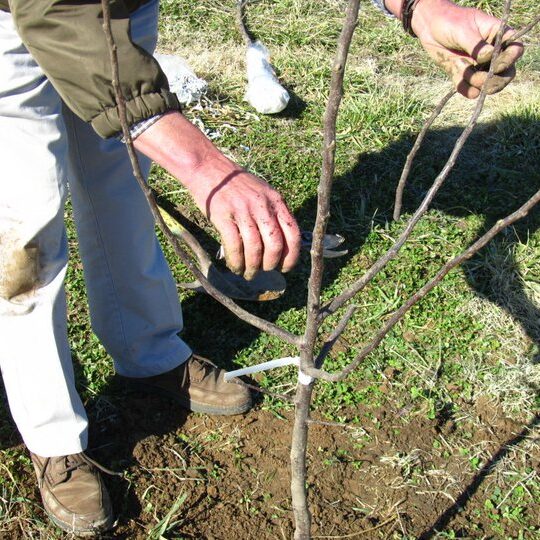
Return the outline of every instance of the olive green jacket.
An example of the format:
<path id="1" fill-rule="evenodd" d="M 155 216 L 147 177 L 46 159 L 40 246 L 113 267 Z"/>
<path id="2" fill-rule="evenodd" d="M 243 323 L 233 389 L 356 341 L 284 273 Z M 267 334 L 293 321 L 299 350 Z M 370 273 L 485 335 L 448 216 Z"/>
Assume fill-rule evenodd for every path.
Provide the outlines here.
<path id="1" fill-rule="evenodd" d="M 67 105 L 82 119 L 91 123 L 96 132 L 104 138 L 119 134 L 121 127 L 114 94 L 108 48 L 102 26 L 102 12 L 100 0 L 0 0 L 0 9 L 11 12 L 18 32 L 23 42 Z M 130 13 L 149 0 L 112 0 L 110 4 L 113 36 L 117 46 L 120 68 L 120 81 L 126 100 L 128 121 L 130 125 L 168 110 L 180 110 L 177 96 L 169 91 L 167 79 L 155 59 L 131 41 L 129 27 Z"/>

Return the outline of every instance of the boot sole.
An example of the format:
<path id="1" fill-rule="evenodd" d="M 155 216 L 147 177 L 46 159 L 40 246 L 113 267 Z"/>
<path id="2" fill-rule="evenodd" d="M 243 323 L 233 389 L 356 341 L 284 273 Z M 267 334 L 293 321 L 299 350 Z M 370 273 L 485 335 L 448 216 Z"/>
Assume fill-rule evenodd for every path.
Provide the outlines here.
<path id="1" fill-rule="evenodd" d="M 64 522 L 51 513 L 47 507 L 44 508 L 50 520 L 58 527 L 64 531 L 80 537 L 93 537 L 112 529 L 114 525 L 114 517 L 111 516 L 89 528 L 82 528 L 78 529 L 73 527 L 71 524 Z"/>
<path id="2" fill-rule="evenodd" d="M 125 378 L 131 386 L 144 392 L 160 396 L 166 396 L 179 404 L 183 408 L 193 412 L 217 416 L 231 416 L 243 414 L 250 410 L 253 405 L 252 398 L 240 404 L 229 407 L 215 406 L 194 401 L 183 397 L 172 391 L 147 384 L 137 382 L 136 380 Z"/>

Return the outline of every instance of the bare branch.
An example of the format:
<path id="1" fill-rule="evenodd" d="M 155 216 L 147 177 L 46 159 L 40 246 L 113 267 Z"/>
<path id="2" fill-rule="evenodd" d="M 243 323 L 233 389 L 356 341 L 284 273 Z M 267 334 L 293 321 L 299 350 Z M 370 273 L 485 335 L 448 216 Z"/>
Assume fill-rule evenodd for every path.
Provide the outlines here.
<path id="1" fill-rule="evenodd" d="M 399 220 L 401 213 L 403 194 L 407 179 L 410 173 L 414 159 L 422 144 L 426 134 L 451 98 L 457 93 L 455 89 L 451 89 L 441 100 L 436 107 L 433 112 L 423 125 L 422 129 L 416 139 L 413 147 L 407 157 L 396 191 L 393 218 L 396 222 Z"/>
<path id="2" fill-rule="evenodd" d="M 307 315 L 306 330 L 304 337 L 305 354 L 301 358 L 302 365 L 313 361 L 313 349 L 317 335 L 321 285 L 323 272 L 323 250 L 324 236 L 330 213 L 330 196 L 334 178 L 336 138 L 336 126 L 338 111 L 343 95 L 343 82 L 345 67 L 352 38 L 357 23 L 359 7 L 359 0 L 351 0 L 348 5 L 344 25 L 341 32 L 332 71 L 330 90 L 323 122 L 324 126 L 323 157 L 322 170 L 318 188 L 317 213 L 312 239 L 311 252 L 311 271 L 308 286 Z"/>
<path id="3" fill-rule="evenodd" d="M 527 25 L 518 31 L 517 31 L 511 36 L 506 40 L 505 40 L 503 44 L 503 49 L 510 44 L 510 43 L 520 39 L 530 32 L 536 25 L 540 23 L 540 13 Z"/>
<path id="4" fill-rule="evenodd" d="M 374 277 L 380 271 L 394 258 L 410 236 L 418 222 L 428 209 L 431 202 L 453 168 L 464 145 L 475 127 L 484 105 L 487 96 L 488 82 L 493 76 L 495 62 L 500 53 L 503 28 L 502 24 L 497 35 L 497 39 L 486 81 L 483 86 L 473 113 L 466 127 L 456 142 L 451 154 L 442 170 L 437 177 L 417 210 L 410 219 L 401 235 L 391 248 L 370 267 L 363 276 L 321 309 L 319 317 L 320 322 L 333 313 L 361 291 Z M 509 19 L 505 17 L 504 24 Z M 507 5 L 511 0 L 506 0 Z"/>
<path id="5" fill-rule="evenodd" d="M 317 338 L 320 298 L 323 270 L 323 242 L 330 211 L 330 197 L 334 176 L 334 167 L 336 140 L 336 124 L 338 111 L 343 95 L 343 79 L 349 48 L 358 18 L 359 0 L 349 0 L 344 23 L 338 42 L 336 57 L 333 67 L 329 95 L 324 118 L 323 165 L 318 189 L 317 214 L 313 234 L 311 250 L 311 271 L 308 286 L 306 329 L 300 351 L 300 368 L 313 367 L 315 342 Z M 296 394 L 295 418 L 291 446 L 291 490 L 295 527 L 294 540 L 308 540 L 311 536 L 311 517 L 307 503 L 306 482 L 306 456 L 308 425 L 308 420 L 313 388 L 312 384 L 298 384 Z"/>
<path id="6" fill-rule="evenodd" d="M 335 374 L 330 374 L 321 370 L 311 369 L 304 370 L 307 375 L 329 381 L 341 381 L 354 370 L 366 356 L 374 350 L 386 335 L 402 318 L 405 313 L 429 292 L 454 268 L 469 259 L 481 249 L 497 234 L 502 230 L 527 215 L 532 208 L 540 202 L 540 190 L 516 211 L 505 218 L 500 220 L 463 253 L 446 263 L 432 279 L 411 297 L 407 301 L 403 306 L 396 311 L 375 337 L 359 354 L 349 365 L 340 372 Z"/>
<path id="7" fill-rule="evenodd" d="M 410 235 L 415 225 L 427 210 L 429 204 L 448 175 L 464 145 L 475 125 L 482 110 L 487 94 L 489 80 L 493 77 L 495 63 L 502 49 L 502 39 L 504 31 L 510 12 L 511 0 L 505 0 L 505 6 L 504 15 L 496 37 L 495 46 L 486 81 L 481 90 L 475 110 L 468 124 L 456 143 L 450 157 L 427 194 L 422 203 L 409 222 L 403 233 L 390 249 L 355 283 L 321 310 L 320 321 L 332 313 L 365 287 L 377 273 L 394 257 Z M 442 268 L 437 276 L 442 272 L 441 276 L 438 281 L 431 281 L 421 289 L 402 306 L 371 342 L 360 353 L 351 364 L 339 372 L 332 374 L 320 369 L 312 368 L 307 365 L 302 365 L 302 371 L 309 376 L 330 381 L 342 380 L 377 346 L 386 334 L 400 319 L 406 311 L 428 292 L 455 266 L 472 255 L 483 246 L 478 243 L 487 236 L 485 235 L 472 246 L 478 246 L 476 251 L 467 250 Z M 420 297 L 415 297 L 426 289 Z M 499 231 L 497 230 L 486 242 Z M 507 220 L 517 213 L 513 213 Z"/>
<path id="8" fill-rule="evenodd" d="M 313 390 L 313 384 L 308 385 L 298 384 L 296 394 L 295 418 L 294 422 L 290 456 L 291 468 L 291 488 L 292 502 L 295 526 L 294 540 L 309 540 L 311 537 L 311 516 L 307 501 L 306 482 L 307 482 L 306 459 L 308 427 L 308 421 Z"/>
<path id="9" fill-rule="evenodd" d="M 145 183 L 135 151 L 127 120 L 125 101 L 119 82 L 119 68 L 116 47 L 111 29 L 109 0 L 101 0 L 104 20 L 103 26 L 109 49 L 112 72 L 112 81 L 118 107 L 122 131 L 133 170 L 134 175 L 149 204 L 152 214 L 159 227 L 173 247 L 175 252 L 182 262 L 193 274 L 203 286 L 209 295 L 226 307 L 242 320 L 263 331 L 280 338 L 285 342 L 296 345 L 300 344 L 301 338 L 281 328 L 276 325 L 254 315 L 243 309 L 213 286 L 205 277 L 181 245 L 178 239 L 171 231 L 165 222 L 158 208 L 150 188 Z"/>
<path id="10" fill-rule="evenodd" d="M 242 36 L 247 46 L 251 45 L 255 40 L 254 36 L 247 27 L 245 19 L 245 7 L 247 3 L 247 0 L 237 0 L 236 11 L 236 17 L 237 25 Z"/>
<path id="11" fill-rule="evenodd" d="M 317 213 L 311 249 L 311 270 L 308 287 L 306 331 L 303 336 L 297 336 L 244 310 L 209 283 L 203 274 L 164 221 L 139 169 L 126 118 L 125 103 L 119 83 L 116 49 L 110 27 L 109 0 L 101 0 L 105 19 L 104 27 L 110 49 L 114 88 L 120 114 L 122 129 L 135 175 L 148 201 L 155 219 L 180 259 L 210 294 L 242 320 L 260 329 L 300 348 L 300 369 L 306 375 L 330 381 L 342 380 L 355 369 L 366 356 L 377 347 L 387 334 L 403 317 L 406 312 L 426 295 L 455 267 L 471 257 L 484 246 L 501 230 L 528 214 L 531 208 L 540 201 L 540 190 L 516 212 L 501 220 L 464 252 L 446 263 L 433 278 L 408 299 L 387 321 L 370 343 L 365 346 L 351 363 L 338 373 L 330 373 L 319 368 L 339 337 L 343 333 L 355 310 L 355 306 L 350 306 L 322 348 L 314 362 L 314 353 L 319 326 L 324 319 L 339 309 L 364 287 L 400 250 L 425 212 L 452 169 L 462 148 L 475 126 L 486 98 L 487 84 L 483 88 L 470 121 L 457 141 L 447 162 L 437 177 L 418 209 L 410 219 L 401 235 L 391 248 L 373 264 L 360 279 L 321 309 L 320 298 L 323 270 L 323 242 L 330 211 L 330 197 L 334 176 L 337 113 L 343 96 L 343 77 L 349 49 L 358 16 L 359 0 L 349 0 L 344 26 L 340 35 L 324 119 L 323 163 L 318 192 Z M 307 503 L 306 482 L 306 454 L 308 426 L 312 423 L 334 426 L 338 424 L 310 419 L 310 408 L 314 383 L 304 384 L 305 380 L 297 386 L 295 401 L 296 408 L 291 449 L 291 488 L 295 525 L 295 540 L 309 540 L 311 519 Z M 408 157 L 399 183 L 394 215 L 397 220 L 401 211 L 403 191 L 415 156 L 429 129 L 454 92 L 444 97 L 424 126 Z M 503 32 L 509 13 L 511 0 L 505 0 L 505 13 L 497 37 L 494 52 L 486 83 L 493 75 L 493 66 L 500 52 Z M 187 236 L 186 241 L 199 260 L 208 262 L 197 241 Z M 281 399 L 291 400 L 289 396 L 276 394 L 241 381 L 237 383 Z M 245 0 L 239 0 L 237 14 L 243 24 L 242 10 Z M 378 526 L 358 534 L 368 533 L 389 524 L 393 517 Z M 250 36 L 244 27 L 243 37 L 247 40 Z M 512 36 L 512 41 L 519 38 L 520 31 Z"/>
<path id="12" fill-rule="evenodd" d="M 321 350 L 314 363 L 316 368 L 321 368 L 323 364 L 325 359 L 331 351 L 334 345 L 346 328 L 349 322 L 357 308 L 354 304 L 349 307 L 344 315 L 338 324 L 321 349 Z"/>

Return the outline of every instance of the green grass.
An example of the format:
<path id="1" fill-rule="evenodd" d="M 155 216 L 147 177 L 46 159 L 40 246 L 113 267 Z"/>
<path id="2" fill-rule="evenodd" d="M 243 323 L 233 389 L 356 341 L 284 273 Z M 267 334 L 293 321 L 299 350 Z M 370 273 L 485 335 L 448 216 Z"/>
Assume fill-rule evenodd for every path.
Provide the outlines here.
<path id="1" fill-rule="evenodd" d="M 414 307 L 350 378 L 339 384 L 318 383 L 314 403 L 317 413 L 330 420 L 378 427 L 377 410 L 386 407 L 403 411 L 403 425 L 418 415 L 438 423 L 450 416 L 459 424 L 452 452 L 435 437 L 433 451 L 457 456 L 473 470 L 483 467 L 488 454 L 477 456 L 464 434 L 477 403 L 483 399 L 490 401 L 496 411 L 525 424 L 540 407 L 538 392 L 540 385 L 540 242 L 537 211 L 445 279 L 441 286 Z M 216 143 L 243 165 L 270 181 L 284 196 L 304 228 L 313 225 L 317 184 L 320 171 L 321 124 L 334 45 L 339 30 L 341 1 L 302 2 L 295 0 L 256 3 L 249 8 L 250 26 L 270 48 L 280 76 L 298 97 L 292 102 L 293 117 L 255 115 L 243 101 L 242 45 L 231 18 L 231 2 L 167 0 L 162 2 L 162 48 L 180 52 L 211 84 L 209 99 L 200 107 L 185 112 L 216 136 Z M 426 58 L 415 41 L 403 35 L 396 22 L 387 22 L 366 4 L 363 8 L 345 83 L 346 94 L 338 124 L 338 158 L 330 230 L 346 235 L 348 256 L 327 262 L 323 295 L 328 300 L 361 275 L 389 247 L 404 225 L 390 220 L 396 182 L 413 137 L 448 83 Z M 489 101 L 485 117 L 433 206 L 397 259 L 388 265 L 357 299 L 358 309 L 343 337 L 351 347 L 330 356 L 325 368 L 335 370 L 349 362 L 396 308 L 438 270 L 444 262 L 461 251 L 504 214 L 518 207 L 540 184 L 540 123 L 538 81 L 539 50 L 537 30 L 513 88 Z M 246 327 L 205 296 L 182 291 L 186 329 L 183 337 L 198 351 L 225 367 L 244 366 L 292 354 L 292 348 Z M 481 511 L 492 521 L 492 538 L 533 538 L 539 513 L 540 482 L 517 453 L 503 463 L 498 487 L 492 489 Z M 74 229 L 68 220 L 72 260 L 66 283 L 69 307 L 69 333 L 80 393 L 86 401 L 100 395 L 113 374 L 110 358 L 91 331 Z M 34 494 L 22 483 L 31 466 L 21 449 L 0 449 L 0 531 L 19 519 L 29 531 L 53 531 L 36 516 Z M 435 127 L 417 161 L 405 197 L 405 218 L 413 211 L 443 163 L 471 107 L 459 98 Z M 293 332 L 303 332 L 308 259 L 304 255 L 297 269 L 288 277 L 288 294 L 274 303 L 245 306 Z M 153 169 L 151 183 L 166 200 L 185 205 L 197 217 L 188 196 L 163 170 Z M 291 368 L 267 373 L 258 380 L 261 386 L 290 394 L 294 389 L 295 371 Z M 399 453 L 382 462 L 401 469 L 405 482 L 423 482 L 422 469 L 415 469 L 414 453 Z M 164 512 L 148 536 L 157 538 L 174 525 L 183 500 L 179 497 L 176 505 Z M 515 1 L 515 25 L 523 24 L 536 10 L 535 0 Z M 281 416 L 292 406 L 278 399 L 265 397 L 261 406 Z M 190 276 L 164 244 L 176 280 L 185 282 Z M 5 411 L 0 418 L 1 441 L 11 441 L 13 427 Z M 462 2 L 500 12 L 498 1 Z M 187 452 L 197 452 L 194 441 L 182 440 Z M 440 538 L 457 538 L 456 533 L 447 529 Z M 244 493 L 241 504 L 250 507 L 250 493 Z M 221 473 L 209 465 L 208 476 Z M 337 455 L 327 466 L 347 457 Z M 326 323 L 327 333 L 337 317 Z M 238 446 L 239 468 L 243 457 Z"/>

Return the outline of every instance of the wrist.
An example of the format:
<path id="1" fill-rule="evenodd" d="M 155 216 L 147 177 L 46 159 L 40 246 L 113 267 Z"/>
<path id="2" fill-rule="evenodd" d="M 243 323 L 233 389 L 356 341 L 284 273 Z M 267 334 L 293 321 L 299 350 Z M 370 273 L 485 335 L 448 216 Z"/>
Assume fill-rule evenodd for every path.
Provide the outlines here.
<path id="1" fill-rule="evenodd" d="M 221 153 L 203 133 L 180 113 L 175 111 L 167 113 L 141 134 L 134 142 L 135 148 L 150 158 L 165 169 L 191 191 L 196 187 L 201 188 L 204 184 L 221 175 L 225 176 L 232 171 L 240 168 Z"/>
<path id="2" fill-rule="evenodd" d="M 434 17 L 438 17 L 439 15 L 446 16 L 449 9 L 456 6 L 451 0 L 419 0 L 416 5 L 412 14 L 411 27 L 414 33 L 419 37 L 429 32 Z M 385 0 L 385 6 L 392 14 L 400 20 L 402 20 L 404 3 L 403 0 Z"/>

